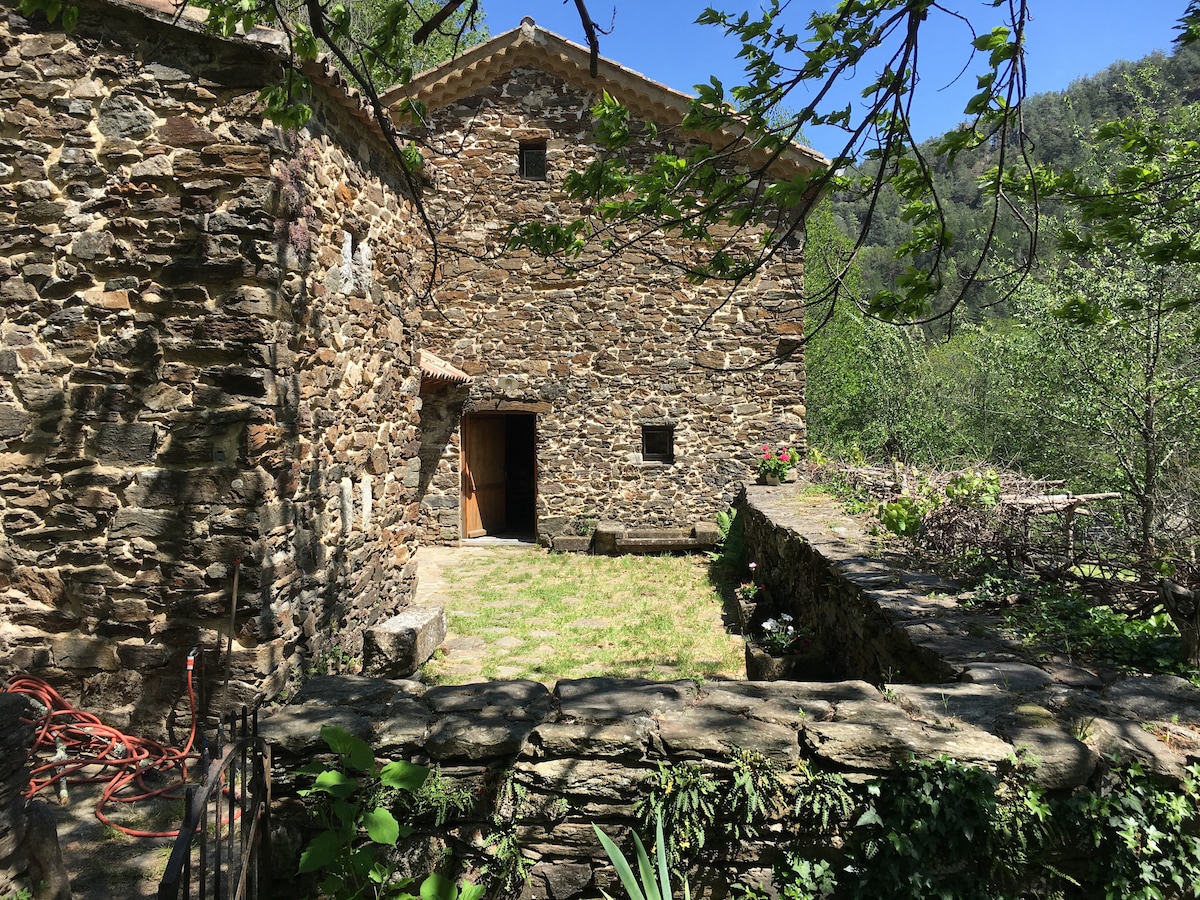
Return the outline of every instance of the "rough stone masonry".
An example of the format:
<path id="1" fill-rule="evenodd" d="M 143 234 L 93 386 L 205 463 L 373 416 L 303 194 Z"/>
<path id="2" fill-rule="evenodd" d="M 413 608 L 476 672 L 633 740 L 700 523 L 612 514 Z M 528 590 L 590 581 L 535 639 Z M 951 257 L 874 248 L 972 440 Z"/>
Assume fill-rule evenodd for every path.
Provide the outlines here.
<path id="1" fill-rule="evenodd" d="M 272 693 L 335 638 L 353 655 L 360 630 L 406 605 L 415 576 L 417 378 L 401 286 L 422 255 L 404 190 L 380 163 L 382 142 L 355 100 L 326 78 L 315 77 L 313 122 L 288 134 L 263 120 L 258 91 L 279 72 L 277 56 L 261 35 L 223 41 L 206 35 L 195 21 L 149 5 L 85 2 L 74 33 L 26 19 L 4 0 L 0 35 L 0 666 L 45 676 L 81 707 L 109 711 L 111 720 L 151 735 L 164 733 L 184 689 L 185 656 L 198 647 L 212 670 L 232 631 L 234 662 L 230 701 L 247 702 Z"/>

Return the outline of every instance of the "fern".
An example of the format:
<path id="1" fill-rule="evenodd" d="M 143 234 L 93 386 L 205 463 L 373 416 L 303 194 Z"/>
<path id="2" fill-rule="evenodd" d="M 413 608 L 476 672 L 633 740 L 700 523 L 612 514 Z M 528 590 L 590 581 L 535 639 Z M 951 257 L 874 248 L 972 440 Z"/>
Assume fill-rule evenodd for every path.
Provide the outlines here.
<path id="1" fill-rule="evenodd" d="M 649 789 L 647 795 L 635 804 L 634 809 L 646 830 L 660 817 L 666 837 L 667 858 L 672 870 L 677 873 L 685 872 L 690 862 L 706 847 L 708 832 L 716 823 L 716 801 L 720 791 L 720 783 L 698 766 L 686 763 L 675 765 L 659 763 L 657 771 L 648 777 Z"/>
<path id="2" fill-rule="evenodd" d="M 783 802 L 783 785 L 780 766 L 758 751 L 735 748 L 730 753 L 732 780 L 727 797 L 728 813 L 728 826 L 727 837 L 732 842 L 752 840 L 760 834 L 770 818 Z"/>
<path id="3" fill-rule="evenodd" d="M 794 801 L 793 814 L 801 823 L 822 832 L 829 832 L 848 822 L 857 804 L 848 784 L 840 774 L 813 770 L 807 763 L 802 763 L 793 792 Z"/>

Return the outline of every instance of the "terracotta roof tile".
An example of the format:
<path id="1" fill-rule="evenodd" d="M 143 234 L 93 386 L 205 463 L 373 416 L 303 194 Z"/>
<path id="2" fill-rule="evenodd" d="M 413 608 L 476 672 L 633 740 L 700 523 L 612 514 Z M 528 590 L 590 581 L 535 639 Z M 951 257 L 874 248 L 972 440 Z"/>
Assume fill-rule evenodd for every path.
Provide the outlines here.
<path id="1" fill-rule="evenodd" d="M 465 384 L 472 382 L 472 377 L 466 373 L 428 351 L 420 350 L 418 354 L 418 362 L 423 378 L 439 381 L 448 381 Z"/>

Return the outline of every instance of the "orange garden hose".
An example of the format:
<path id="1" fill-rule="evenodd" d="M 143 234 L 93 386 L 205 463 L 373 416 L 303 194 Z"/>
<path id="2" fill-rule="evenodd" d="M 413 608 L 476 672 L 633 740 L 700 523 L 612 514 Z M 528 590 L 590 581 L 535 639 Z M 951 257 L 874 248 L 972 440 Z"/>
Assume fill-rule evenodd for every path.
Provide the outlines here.
<path id="1" fill-rule="evenodd" d="M 79 784 L 104 784 L 95 815 L 104 824 L 133 837 L 166 838 L 175 837 L 179 831 L 151 832 L 129 828 L 112 821 L 104 812 L 108 803 L 133 803 L 154 798 L 182 799 L 188 776 L 188 761 L 199 758 L 193 749 L 197 731 L 197 709 L 193 679 L 194 652 L 187 658 L 187 690 L 191 708 L 191 727 L 185 746 L 180 750 L 172 749 L 154 741 L 129 735 L 101 722 L 95 715 L 75 709 L 45 680 L 22 674 L 0 684 L 0 689 L 27 696 L 32 702 L 36 718 L 27 721 L 35 727 L 36 736 L 29 755 L 33 765 L 29 787 L 25 794 L 28 799 L 53 786 L 57 788 L 60 804 L 69 801 L 68 786 Z M 145 782 L 149 772 L 172 780 L 164 786 L 152 787 Z M 51 760 L 38 763 L 35 756 L 42 750 L 55 752 Z"/>

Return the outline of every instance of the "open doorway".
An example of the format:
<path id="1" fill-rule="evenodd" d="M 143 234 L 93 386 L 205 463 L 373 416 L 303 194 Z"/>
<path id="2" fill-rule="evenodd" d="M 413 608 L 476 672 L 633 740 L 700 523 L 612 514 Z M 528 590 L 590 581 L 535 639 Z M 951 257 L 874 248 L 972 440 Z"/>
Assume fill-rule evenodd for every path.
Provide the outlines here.
<path id="1" fill-rule="evenodd" d="M 466 414 L 462 420 L 462 489 L 463 535 L 467 539 L 487 536 L 532 539 L 536 536 L 536 415 L 529 413 L 497 413 Z"/>

